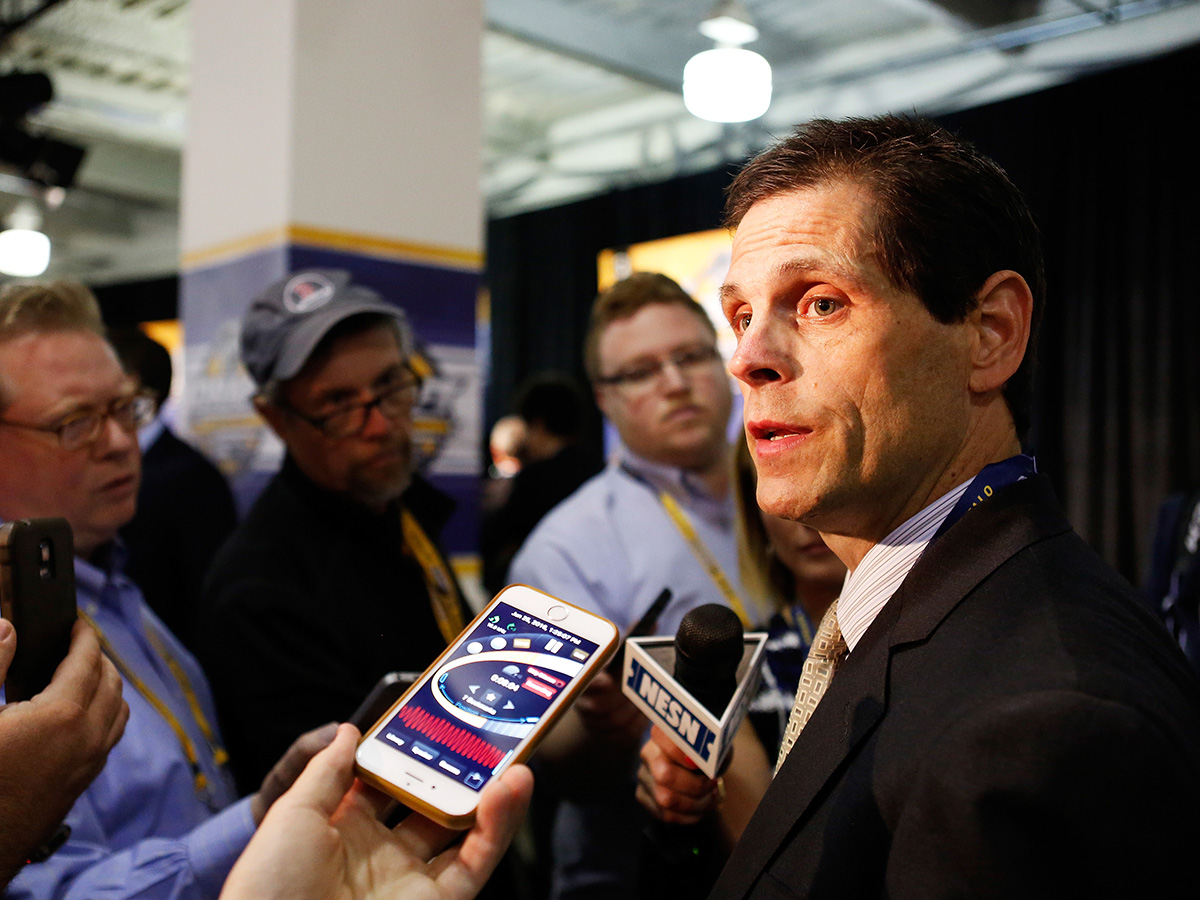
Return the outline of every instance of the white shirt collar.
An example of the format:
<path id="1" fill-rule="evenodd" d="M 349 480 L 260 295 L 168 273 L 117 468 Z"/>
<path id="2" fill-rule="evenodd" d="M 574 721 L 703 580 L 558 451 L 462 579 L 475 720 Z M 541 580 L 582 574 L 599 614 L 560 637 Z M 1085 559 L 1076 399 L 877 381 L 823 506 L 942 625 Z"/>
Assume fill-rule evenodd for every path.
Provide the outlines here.
<path id="1" fill-rule="evenodd" d="M 847 576 L 837 610 L 838 622 L 849 649 L 853 650 L 880 611 L 898 588 L 970 483 L 968 479 L 908 519 L 867 552 L 857 568 Z"/>

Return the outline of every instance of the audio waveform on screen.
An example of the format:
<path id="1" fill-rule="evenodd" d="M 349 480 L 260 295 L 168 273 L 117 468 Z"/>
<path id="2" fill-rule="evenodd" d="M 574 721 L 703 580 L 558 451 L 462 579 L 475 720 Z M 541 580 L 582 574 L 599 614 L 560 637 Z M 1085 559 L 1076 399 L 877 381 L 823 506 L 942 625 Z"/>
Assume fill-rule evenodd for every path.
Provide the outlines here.
<path id="1" fill-rule="evenodd" d="M 434 742 L 464 757 L 490 769 L 499 764 L 505 754 L 498 748 L 468 731 L 422 709 L 407 706 L 400 709 L 399 717 L 404 724 Z"/>

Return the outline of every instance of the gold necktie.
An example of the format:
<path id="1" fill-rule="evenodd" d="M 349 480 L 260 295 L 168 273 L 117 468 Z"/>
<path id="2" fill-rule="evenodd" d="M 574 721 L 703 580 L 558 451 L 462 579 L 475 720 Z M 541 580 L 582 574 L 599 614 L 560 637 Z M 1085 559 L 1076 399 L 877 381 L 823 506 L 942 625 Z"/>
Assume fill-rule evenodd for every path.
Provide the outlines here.
<path id="1" fill-rule="evenodd" d="M 819 703 L 848 648 L 837 619 L 835 600 L 824 615 L 805 661 L 794 704 L 782 739 L 775 772 L 779 771 L 786 757 Z"/>

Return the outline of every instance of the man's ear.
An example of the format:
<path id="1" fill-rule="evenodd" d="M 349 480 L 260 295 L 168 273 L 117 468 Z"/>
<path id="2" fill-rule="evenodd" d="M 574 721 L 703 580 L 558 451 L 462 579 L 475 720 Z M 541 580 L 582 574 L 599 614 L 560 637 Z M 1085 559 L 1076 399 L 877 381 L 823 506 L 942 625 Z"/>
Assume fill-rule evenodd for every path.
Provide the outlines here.
<path id="1" fill-rule="evenodd" d="M 1000 389 L 1017 370 L 1025 356 L 1031 330 L 1033 300 L 1030 288 L 1022 276 L 1010 269 L 991 274 L 977 294 L 977 306 L 967 317 L 972 329 L 971 372 L 969 386 L 973 393 L 983 393 Z"/>

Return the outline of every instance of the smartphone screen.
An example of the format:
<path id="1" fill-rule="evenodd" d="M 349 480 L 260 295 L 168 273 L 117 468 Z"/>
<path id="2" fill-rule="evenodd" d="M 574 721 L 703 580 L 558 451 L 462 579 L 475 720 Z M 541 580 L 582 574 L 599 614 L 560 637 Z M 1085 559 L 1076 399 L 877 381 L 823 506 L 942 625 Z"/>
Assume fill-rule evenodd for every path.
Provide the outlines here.
<path id="1" fill-rule="evenodd" d="M 477 793 L 512 757 L 523 740 L 533 734 L 552 703 L 579 677 L 600 648 L 598 644 L 568 629 L 501 600 L 467 633 L 416 691 L 367 737 Z"/>

